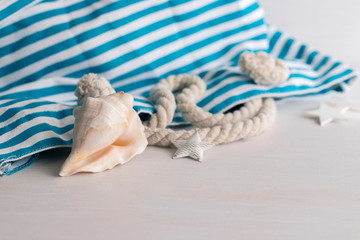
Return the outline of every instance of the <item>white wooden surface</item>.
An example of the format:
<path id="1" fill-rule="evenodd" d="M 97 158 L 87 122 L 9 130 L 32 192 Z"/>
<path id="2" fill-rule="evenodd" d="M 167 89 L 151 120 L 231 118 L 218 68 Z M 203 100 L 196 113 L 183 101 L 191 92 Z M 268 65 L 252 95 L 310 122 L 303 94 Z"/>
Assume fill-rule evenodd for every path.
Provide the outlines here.
<path id="1" fill-rule="evenodd" d="M 354 120 L 347 123 L 335 123 L 320 128 L 315 120 L 303 116 L 303 111 L 318 107 L 316 100 L 283 104 L 279 106 L 277 119 L 273 127 L 260 136 L 244 141 L 216 147 L 205 152 L 205 161 L 201 163 L 188 159 L 171 160 L 171 156 L 174 150 L 151 147 L 127 164 L 100 174 L 80 174 L 67 178 L 57 177 L 57 172 L 69 151 L 61 150 L 43 154 L 33 165 L 19 173 L 0 179 L 0 239 L 205 239 L 260 239 L 292 240 L 303 239 L 360 239 L 360 120 Z M 340 6 L 338 1 L 310 1 L 268 0 L 262 1 L 266 12 L 267 20 L 299 38 L 311 43 L 321 50 L 336 56 L 358 69 L 360 65 L 360 20 L 358 16 L 360 0 L 344 0 Z M 360 83 L 345 97 L 360 98 Z"/>

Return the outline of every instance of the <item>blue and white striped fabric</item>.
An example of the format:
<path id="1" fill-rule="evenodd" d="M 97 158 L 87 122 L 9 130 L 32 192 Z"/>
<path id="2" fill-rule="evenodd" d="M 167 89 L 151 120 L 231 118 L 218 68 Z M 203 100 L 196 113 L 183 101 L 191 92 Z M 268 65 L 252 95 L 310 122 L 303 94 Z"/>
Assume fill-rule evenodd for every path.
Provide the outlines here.
<path id="1" fill-rule="evenodd" d="M 311 48 L 307 45 L 287 36 L 264 22 L 263 13 L 256 0 L 203 0 L 199 1 L 181 0 L 133 1 L 97 0 L 37 0 L 33 1 L 0 1 L 0 175 L 10 174 L 30 164 L 36 157 L 38 152 L 57 147 L 71 146 L 73 123 L 72 109 L 76 104 L 74 93 L 78 79 L 83 75 L 92 72 L 97 73 L 107 78 L 116 90 L 131 93 L 135 98 L 135 109 L 139 114 L 146 115 L 154 113 L 154 105 L 148 99 L 150 89 L 161 79 L 173 74 L 185 73 L 198 75 L 206 81 L 208 90 L 198 105 L 214 113 L 223 112 L 250 99 L 260 97 L 272 97 L 280 99 L 343 91 L 356 76 L 353 70 L 342 63 Z M 253 51 L 267 51 L 275 56 L 285 60 L 291 70 L 290 79 L 283 85 L 272 88 L 255 85 L 248 76 L 242 73 L 237 65 L 240 55 L 244 50 Z M 185 121 L 178 115 L 172 124 L 180 124 Z"/>

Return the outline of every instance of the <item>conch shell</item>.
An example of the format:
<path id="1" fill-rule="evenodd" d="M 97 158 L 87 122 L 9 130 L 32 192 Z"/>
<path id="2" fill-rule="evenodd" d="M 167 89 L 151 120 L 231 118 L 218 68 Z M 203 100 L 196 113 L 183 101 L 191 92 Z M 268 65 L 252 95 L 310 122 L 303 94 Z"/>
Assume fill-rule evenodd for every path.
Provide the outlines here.
<path id="1" fill-rule="evenodd" d="M 75 125 L 72 150 L 69 156 L 64 163 L 59 173 L 60 176 L 68 176 L 80 172 L 101 172 L 105 170 L 110 169 L 119 164 L 123 164 L 130 160 L 134 155 L 139 154 L 144 151 L 147 145 L 147 140 L 145 135 L 143 126 L 139 117 L 133 109 L 133 97 L 128 93 L 121 92 L 96 98 L 88 97 L 85 101 L 83 105 L 74 109 Z"/>

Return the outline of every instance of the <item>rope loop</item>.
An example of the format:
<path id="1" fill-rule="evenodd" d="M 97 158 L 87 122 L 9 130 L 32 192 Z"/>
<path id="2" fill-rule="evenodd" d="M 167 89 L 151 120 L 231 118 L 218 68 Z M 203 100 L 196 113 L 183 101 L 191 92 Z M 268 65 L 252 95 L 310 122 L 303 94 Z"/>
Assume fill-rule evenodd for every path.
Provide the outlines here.
<path id="1" fill-rule="evenodd" d="M 149 145 L 166 146 L 172 146 L 172 141 L 190 138 L 196 131 L 195 129 L 185 130 L 174 130 L 166 127 L 172 122 L 176 108 L 180 111 L 185 119 L 189 121 L 197 128 L 201 138 L 203 141 L 218 144 L 228 143 L 234 141 L 251 137 L 261 133 L 273 122 L 276 116 L 276 105 L 274 100 L 270 98 L 264 99 L 253 99 L 246 103 L 239 109 L 231 113 L 222 114 L 224 113 L 212 114 L 197 106 L 196 103 L 204 94 L 206 90 L 206 84 L 200 77 L 186 74 L 172 75 L 155 85 L 150 94 L 150 98 L 156 103 L 156 113 L 152 115 L 149 121 L 144 123 L 146 135 L 148 139 Z M 181 90 L 175 97 L 173 92 Z"/>

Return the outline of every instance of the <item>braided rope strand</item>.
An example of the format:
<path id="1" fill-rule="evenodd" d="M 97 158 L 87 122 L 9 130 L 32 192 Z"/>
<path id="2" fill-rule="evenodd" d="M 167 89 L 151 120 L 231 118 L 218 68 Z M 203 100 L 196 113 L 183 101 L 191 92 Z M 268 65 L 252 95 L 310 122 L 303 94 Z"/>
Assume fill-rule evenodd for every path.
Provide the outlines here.
<path id="1" fill-rule="evenodd" d="M 263 106 L 259 112 L 254 118 L 234 123 L 228 123 L 221 125 L 216 125 L 212 127 L 199 128 L 197 129 L 202 140 L 209 143 L 222 144 L 232 142 L 238 140 L 248 138 L 256 135 L 262 132 L 272 123 L 275 118 L 276 112 L 276 107 L 273 99 L 265 99 Z M 159 128 L 152 129 L 147 127 L 145 129 L 145 133 L 148 139 L 149 145 L 154 145 L 166 147 L 172 146 L 172 141 L 190 138 L 196 131 L 195 129 L 187 130 L 177 130 L 177 131 L 167 128 L 163 129 Z"/>
<path id="2" fill-rule="evenodd" d="M 202 141 L 218 144 L 228 143 L 234 141 L 251 137 L 261 133 L 274 121 L 276 114 L 276 107 L 275 102 L 272 98 L 264 99 L 253 99 L 246 103 L 239 109 L 231 113 L 221 114 L 223 113 L 212 114 L 197 106 L 196 102 L 202 98 L 206 90 L 206 84 L 200 77 L 186 74 L 172 75 L 156 84 L 151 91 L 150 97 L 156 106 L 156 113 L 151 116 L 149 121 L 143 123 L 148 141 L 149 145 L 154 145 L 167 147 L 172 146 L 172 141 L 179 140 L 187 140 L 196 133 L 196 129 L 190 129 L 174 130 L 166 127 L 172 122 L 176 108 L 182 113 L 184 118 L 191 122 L 197 129 Z M 79 81 L 78 86 L 82 91 L 77 94 L 79 99 L 89 96 L 102 96 L 107 95 L 111 92 L 115 92 L 111 87 L 105 78 L 97 77 L 96 73 L 83 76 L 83 81 Z M 175 98 L 174 92 L 178 91 Z M 104 90 L 105 85 L 108 89 Z"/>
<path id="3" fill-rule="evenodd" d="M 206 85 L 202 79 L 196 76 L 182 74 L 176 76 L 172 75 L 167 78 L 160 81 L 153 89 L 151 93 L 151 97 L 156 103 L 157 114 L 153 114 L 149 122 L 145 123 L 145 133 L 148 139 L 149 145 L 154 145 L 167 147 L 172 145 L 172 141 L 179 140 L 184 140 L 189 138 L 196 133 L 196 129 L 184 130 L 174 130 L 165 127 L 172 121 L 176 107 L 182 113 L 184 118 L 188 120 L 195 126 L 196 126 L 202 140 L 206 142 L 218 144 L 227 143 L 254 136 L 262 132 L 274 121 L 276 114 L 276 106 L 273 99 L 255 99 L 248 102 L 242 107 L 232 113 L 222 114 L 212 114 L 195 105 L 195 102 L 205 93 Z M 172 91 L 183 89 L 176 97 L 178 104 L 176 105 L 175 98 Z"/>

